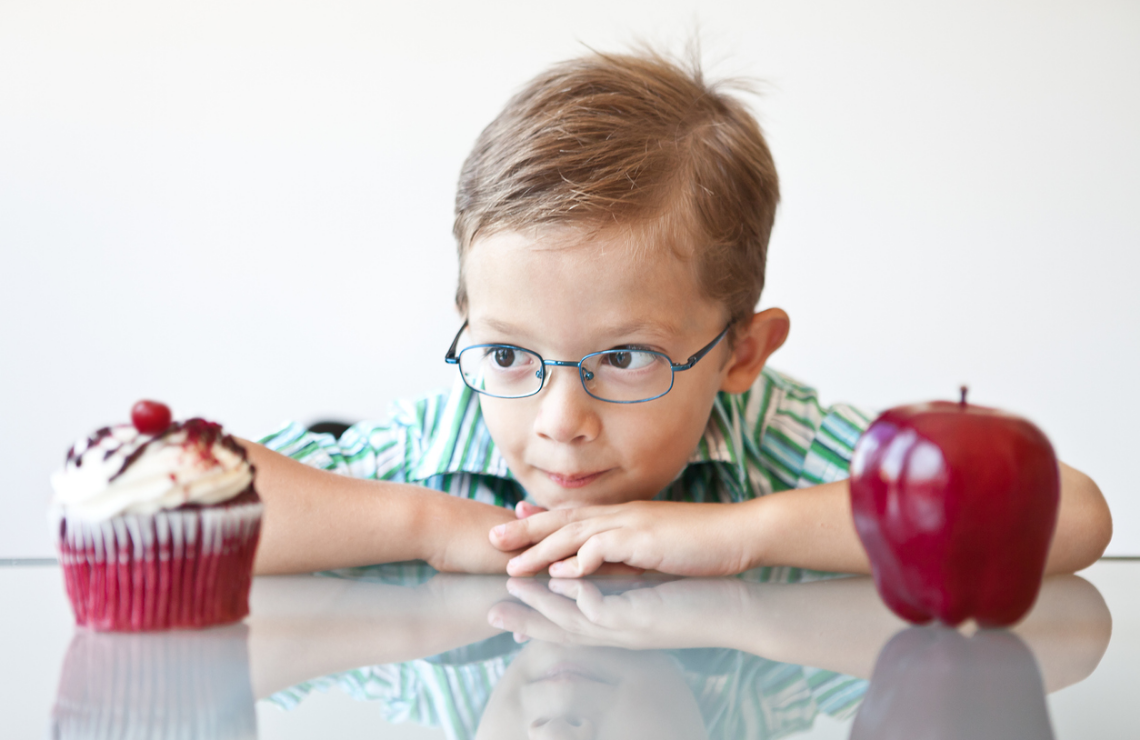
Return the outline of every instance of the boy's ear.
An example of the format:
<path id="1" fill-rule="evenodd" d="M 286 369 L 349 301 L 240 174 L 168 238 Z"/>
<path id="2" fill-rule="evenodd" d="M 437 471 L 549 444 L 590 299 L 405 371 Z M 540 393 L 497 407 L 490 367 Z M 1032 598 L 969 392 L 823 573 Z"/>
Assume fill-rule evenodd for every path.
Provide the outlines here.
<path id="1" fill-rule="evenodd" d="M 731 393 L 742 393 L 750 388 L 763 368 L 769 356 L 785 343 L 790 330 L 790 320 L 786 312 L 778 308 L 771 308 L 753 315 L 750 322 L 739 332 L 727 372 L 719 390 Z"/>

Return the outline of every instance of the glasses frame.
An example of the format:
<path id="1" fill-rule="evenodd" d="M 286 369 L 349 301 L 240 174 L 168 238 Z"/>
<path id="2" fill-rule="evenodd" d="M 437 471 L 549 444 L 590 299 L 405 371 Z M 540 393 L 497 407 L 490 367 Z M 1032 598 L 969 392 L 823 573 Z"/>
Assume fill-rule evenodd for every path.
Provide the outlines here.
<path id="1" fill-rule="evenodd" d="M 731 327 L 730 323 L 710 342 L 687 359 L 686 363 L 677 363 L 663 353 L 652 350 L 605 350 L 587 354 L 578 361 L 547 360 L 535 351 L 515 345 L 495 343 L 473 345 L 465 347 L 463 351 L 480 348 L 497 348 L 523 351 L 538 357 L 542 368 L 535 374 L 539 376 L 540 383 L 536 391 L 518 396 L 501 396 L 472 387 L 460 368 L 460 374 L 466 386 L 475 392 L 489 397 L 510 399 L 525 398 L 538 394 L 544 388 L 548 367 L 573 367 L 577 368 L 582 387 L 589 396 L 603 402 L 622 404 L 642 403 L 660 398 L 670 392 L 674 384 L 676 373 L 691 369 L 725 337 Z M 591 358 L 612 353 L 630 351 L 646 352 L 663 358 L 668 362 L 671 369 L 670 386 L 660 394 L 648 398 L 631 401 L 619 401 L 603 398 L 592 393 L 585 384 L 594 376 L 582 364 Z M 446 363 L 459 366 L 459 357 L 456 352 L 459 340 L 468 325 L 466 319 L 453 339 L 444 359 Z"/>

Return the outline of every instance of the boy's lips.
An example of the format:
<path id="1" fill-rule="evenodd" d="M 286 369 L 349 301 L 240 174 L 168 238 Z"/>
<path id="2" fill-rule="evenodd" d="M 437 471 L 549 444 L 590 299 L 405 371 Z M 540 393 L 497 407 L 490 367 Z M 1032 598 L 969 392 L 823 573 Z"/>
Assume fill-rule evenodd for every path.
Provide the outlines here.
<path id="1" fill-rule="evenodd" d="M 582 487 L 591 483 L 609 471 L 609 469 L 587 473 L 558 473 L 545 470 L 541 470 L 551 481 L 563 488 L 577 488 Z"/>

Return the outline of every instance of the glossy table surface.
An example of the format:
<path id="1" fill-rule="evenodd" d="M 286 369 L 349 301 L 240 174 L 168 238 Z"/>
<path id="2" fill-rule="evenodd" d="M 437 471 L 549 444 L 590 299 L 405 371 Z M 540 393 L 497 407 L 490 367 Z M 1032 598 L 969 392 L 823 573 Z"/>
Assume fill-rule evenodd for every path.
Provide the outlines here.
<path id="1" fill-rule="evenodd" d="M 909 628 L 885 610 L 868 578 L 811 579 L 777 570 L 731 579 L 597 579 L 579 582 L 435 574 L 422 565 L 407 564 L 318 575 L 255 578 L 249 617 L 241 624 L 201 631 L 132 635 L 94 633 L 75 629 L 55 565 L 0 565 L 4 629 L 0 632 L 4 737 L 372 738 L 961 738 L 1133 738 L 1140 735 L 1132 710 L 1140 683 L 1132 671 L 1140 657 L 1140 561 L 1102 561 L 1077 576 L 1047 578 L 1034 611 L 1012 630 Z"/>

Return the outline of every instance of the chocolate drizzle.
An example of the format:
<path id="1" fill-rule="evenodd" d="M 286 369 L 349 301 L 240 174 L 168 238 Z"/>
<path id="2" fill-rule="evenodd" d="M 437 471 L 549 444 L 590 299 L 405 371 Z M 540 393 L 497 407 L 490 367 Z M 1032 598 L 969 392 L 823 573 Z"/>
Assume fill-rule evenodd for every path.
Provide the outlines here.
<path id="1" fill-rule="evenodd" d="M 186 437 L 183 447 L 195 446 L 203 459 L 213 462 L 218 462 L 211 449 L 216 442 L 237 455 L 244 461 L 248 461 L 247 454 L 244 448 L 234 440 L 232 436 L 223 434 L 221 425 L 199 418 L 192 418 L 182 422 L 174 422 L 161 433 L 143 442 L 125 458 L 119 470 L 109 478 L 108 483 L 113 482 L 125 473 L 144 454 L 151 444 L 164 439 L 180 431 L 185 431 Z"/>
<path id="2" fill-rule="evenodd" d="M 96 446 L 105 438 L 111 435 L 112 431 L 111 427 L 104 427 L 95 431 L 91 436 L 87 438 L 84 451 L 88 450 Z M 75 463 L 76 467 L 81 467 L 82 459 L 82 453 L 77 456 L 74 444 L 68 451 L 65 464 Z"/>

